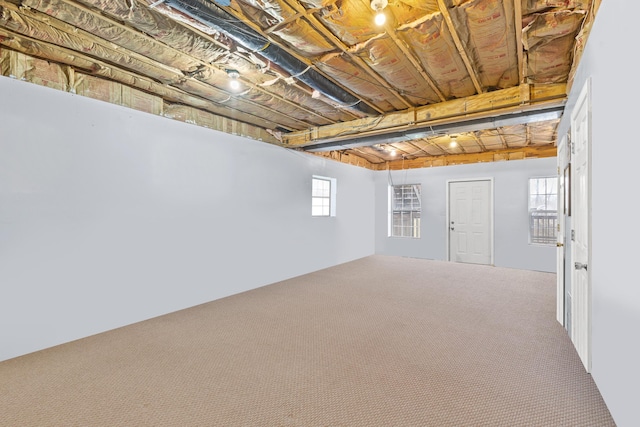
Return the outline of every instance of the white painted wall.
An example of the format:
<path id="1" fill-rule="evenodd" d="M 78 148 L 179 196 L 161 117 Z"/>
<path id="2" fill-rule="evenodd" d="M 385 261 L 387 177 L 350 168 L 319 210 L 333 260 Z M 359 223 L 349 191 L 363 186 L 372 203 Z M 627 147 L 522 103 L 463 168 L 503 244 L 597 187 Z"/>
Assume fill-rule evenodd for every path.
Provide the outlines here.
<path id="1" fill-rule="evenodd" d="M 638 112 L 637 101 L 640 97 L 640 89 L 636 83 L 638 66 L 630 40 L 635 40 L 637 28 L 636 18 L 640 15 L 640 3 L 621 0 L 602 1 L 572 88 L 568 105 L 558 131 L 559 136 L 566 134 L 570 126 L 569 117 L 586 79 L 590 77 L 592 81 L 592 259 L 589 267 L 592 273 L 592 375 L 619 427 L 640 426 L 640 408 L 638 401 L 640 378 L 640 281 L 638 277 L 638 256 L 637 243 L 640 239 L 640 229 L 635 222 L 639 213 L 637 176 L 640 147 L 638 140 Z"/>
<path id="2" fill-rule="evenodd" d="M 528 244 L 528 179 L 533 177 L 556 176 L 556 157 L 543 159 L 532 159 L 491 163 L 483 163 L 386 172 L 377 172 L 375 177 L 376 189 L 376 223 L 375 227 L 376 245 L 376 253 L 382 254 L 441 260 L 447 260 L 447 243 L 446 202 L 447 180 L 486 178 L 494 178 L 494 211 L 495 219 L 494 242 L 494 260 L 496 266 L 531 270 L 555 272 L 556 267 L 555 254 L 555 247 Z M 390 181 L 395 185 L 406 184 L 422 184 L 421 239 L 388 238 L 388 186 Z"/>
<path id="3" fill-rule="evenodd" d="M 6 359 L 369 255 L 374 252 L 374 196 L 372 172 L 269 145 L 0 76 L 0 360 Z M 337 218 L 311 218 L 311 178 L 313 174 L 337 178 Z"/>

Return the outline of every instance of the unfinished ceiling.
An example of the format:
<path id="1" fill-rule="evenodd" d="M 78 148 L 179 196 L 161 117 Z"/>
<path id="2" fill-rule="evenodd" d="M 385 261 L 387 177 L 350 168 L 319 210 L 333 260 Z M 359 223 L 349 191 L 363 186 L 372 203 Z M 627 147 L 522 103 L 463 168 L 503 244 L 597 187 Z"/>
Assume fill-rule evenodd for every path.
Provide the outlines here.
<path id="1" fill-rule="evenodd" d="M 555 155 L 556 129 L 571 81 L 600 0 L 389 0 L 329 0 L 23 0 L 0 0 L 0 74 L 157 114 L 374 169 L 403 168 L 551 156 Z M 375 6 L 382 6 L 387 22 L 381 26 L 374 24 Z"/>

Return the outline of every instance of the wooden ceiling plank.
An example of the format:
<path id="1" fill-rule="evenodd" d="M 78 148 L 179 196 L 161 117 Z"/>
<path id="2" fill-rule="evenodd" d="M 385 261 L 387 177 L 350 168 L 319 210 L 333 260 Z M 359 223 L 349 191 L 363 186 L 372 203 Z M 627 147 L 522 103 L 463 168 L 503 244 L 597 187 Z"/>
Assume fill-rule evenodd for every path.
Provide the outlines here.
<path id="1" fill-rule="evenodd" d="M 557 154 L 557 147 L 554 146 L 546 147 L 526 147 L 522 148 L 491 151 L 480 153 L 459 154 L 427 157 L 422 157 L 411 160 L 401 160 L 389 161 L 382 165 L 374 165 L 374 170 L 397 170 L 451 165 L 456 164 L 464 164 L 484 162 L 492 162 L 498 160 L 555 157 Z"/>
<path id="2" fill-rule="evenodd" d="M 499 138 L 501 142 L 503 149 L 505 149 L 509 148 L 501 128 L 497 128 L 496 131 Z"/>
<path id="3" fill-rule="evenodd" d="M 211 37 L 207 34 L 199 30 L 198 28 L 190 26 L 178 20 L 173 20 L 179 25 L 192 31 L 197 33 L 208 40 L 215 41 L 215 38 Z M 266 90 L 261 86 L 250 83 L 243 79 L 243 83 L 271 96 L 277 97 L 282 100 L 286 99 L 275 94 Z M 324 119 L 335 123 L 337 121 L 321 115 L 297 104 L 286 101 L 286 102 L 314 115 L 321 117 Z M 234 14 L 232 15 L 249 26 L 258 28 L 254 23 L 242 14 L 238 17 Z M 305 87 L 296 82 L 296 87 L 310 96 L 312 96 L 312 92 Z M 357 115 L 347 110 L 342 110 L 347 114 L 354 118 L 358 117 Z M 176 52 L 181 55 L 185 55 L 185 53 L 181 51 L 173 49 Z M 272 39 L 261 33 L 265 38 L 273 43 Z M 210 66 L 212 65 L 201 61 L 203 66 Z M 336 108 L 334 104 L 328 103 L 330 105 L 334 108 Z M 61 1 L 67 2 L 70 0 L 62 0 Z M 124 28 L 129 28 L 128 26 L 124 26 Z M 152 38 L 151 37 L 151 40 L 158 41 Z M 191 57 L 197 60 L 199 58 Z M 223 45 L 226 50 L 227 46 Z M 221 7 L 221 9 L 226 9 Z"/>
<path id="4" fill-rule="evenodd" d="M 483 152 L 487 150 L 484 144 L 478 134 L 477 130 L 476 132 L 472 132 L 471 134 L 473 138 L 479 146 Z"/>
<path id="5" fill-rule="evenodd" d="M 286 25 L 287 25 L 293 21 L 294 21 L 301 17 L 307 15 L 305 14 L 307 13 L 298 11 L 298 12 L 278 23 L 264 30 L 265 35 L 266 34 L 270 34 L 275 31 Z"/>
<path id="6" fill-rule="evenodd" d="M 289 146 L 299 146 L 310 145 L 316 141 L 345 139 L 354 135 L 377 134 L 396 130 L 409 129 L 418 124 L 422 126 L 456 123 L 462 119 L 472 119 L 494 117 L 500 114 L 511 113 L 525 109 L 535 109 L 553 105 L 562 105 L 566 100 L 566 84 L 560 84 L 541 85 L 551 87 L 541 88 L 534 84 L 531 90 L 524 91 L 528 94 L 528 101 L 523 101 L 523 92 L 520 87 L 514 87 L 453 100 L 388 114 L 378 117 L 358 119 L 353 121 L 317 127 L 302 131 L 290 133 L 284 136 L 285 143 Z"/>
<path id="7" fill-rule="evenodd" d="M 30 17 L 47 24 L 61 31 L 74 35 L 79 35 L 107 48 L 117 47 L 119 51 L 148 64 L 176 73 L 176 79 L 182 79 L 187 78 L 183 71 L 163 64 L 111 41 L 106 40 L 51 16 L 37 9 L 14 8 L 16 13 L 21 14 L 28 13 Z M 153 43 L 160 44 L 165 48 L 173 53 L 182 57 L 186 57 L 196 62 L 202 67 L 218 73 L 225 72 L 221 68 L 171 47 L 129 26 L 123 25 L 79 4 L 70 3 L 66 0 L 61 0 L 65 3 L 71 4 L 75 7 L 91 15 L 102 22 L 112 25 L 138 37 L 148 40 Z M 277 94 L 268 91 L 252 83 L 242 79 L 244 85 L 279 100 L 318 118 L 335 124 L 336 121 L 290 101 Z M 3 7 L 13 8 L 4 1 L 0 1 Z M 213 39 L 202 33 L 202 36 L 213 42 L 218 43 Z M 207 85 L 212 88 L 230 95 L 227 91 Z M 255 105 L 271 111 L 275 111 L 259 104 Z M 299 122 L 308 124 L 307 122 L 298 120 Z M 207 84 L 201 81 L 199 83 Z"/>
<path id="8" fill-rule="evenodd" d="M 462 42 L 459 37 L 454 24 L 444 0 L 437 0 L 440 11 L 441 12 L 454 41 L 458 52 L 462 59 L 469 75 L 478 94 L 484 93 L 479 80 L 478 75 L 471 62 Z M 518 2 L 521 0 L 513 0 Z"/>
<path id="9" fill-rule="evenodd" d="M 440 100 L 442 102 L 447 101 L 443 94 L 434 81 L 423 68 L 419 61 L 406 45 L 396 34 L 395 29 L 390 26 L 389 24 L 385 24 L 385 28 L 388 34 L 393 41 L 402 52 L 412 64 L 419 73 L 424 79 L 432 90 L 433 90 Z"/>
<path id="10" fill-rule="evenodd" d="M 338 151 L 332 151 L 330 152 L 324 152 L 312 153 L 314 154 L 323 157 L 332 159 L 344 163 L 362 167 L 369 169 L 374 169 L 376 164 L 371 162 L 365 158 L 354 154 Z M 383 161 L 378 162 L 383 164 Z"/>
<path id="11" fill-rule="evenodd" d="M 421 152 L 425 153 L 426 155 L 431 156 L 431 153 L 428 152 L 423 148 L 418 145 L 413 141 L 406 142 L 414 147 Z"/>
<path id="12" fill-rule="evenodd" d="M 381 154 L 370 147 L 364 147 L 360 148 L 355 148 L 351 150 L 348 151 L 350 152 L 354 152 L 359 154 L 356 154 L 367 159 L 373 158 L 377 161 L 371 163 L 384 163 L 386 160 L 381 156 L 379 155 Z"/>
<path id="13" fill-rule="evenodd" d="M 401 102 L 408 108 L 410 108 L 414 106 L 404 97 L 400 94 L 382 77 L 377 73 L 359 57 L 349 52 L 349 47 L 345 44 L 328 29 L 312 14 L 316 10 L 306 10 L 299 2 L 285 1 L 285 3 L 299 12 L 306 11 L 305 17 L 312 27 L 319 32 L 345 54 L 354 62 L 370 76 L 375 79 L 378 84 L 382 86 L 392 94 L 397 99 Z"/>
<path id="14" fill-rule="evenodd" d="M 284 46 L 267 34 L 256 24 L 248 18 L 240 11 L 233 9 L 232 7 L 222 6 L 216 3 L 214 7 L 218 7 L 228 13 L 235 18 L 241 21 L 246 25 L 250 26 L 253 30 L 259 34 L 271 43 L 278 46 L 289 54 L 308 66 L 313 68 L 317 72 L 337 86 L 350 94 L 379 113 L 384 115 L 384 111 L 369 101 L 361 97 L 349 89 L 340 85 L 331 77 L 314 65 L 313 61 L 301 55 L 289 48 Z M 350 112 L 347 108 L 342 111 L 354 117 L 358 117 L 354 113 Z"/>
<path id="15" fill-rule="evenodd" d="M 524 61 L 524 46 L 522 40 L 522 30 L 523 26 L 522 15 L 522 9 L 521 0 L 513 0 L 514 10 L 514 20 L 516 43 L 518 71 L 519 75 L 519 80 L 520 84 L 525 83 L 526 71 Z"/>
<path id="16" fill-rule="evenodd" d="M 264 118 L 223 105 L 197 95 L 192 94 L 178 88 L 158 83 L 152 79 L 120 68 L 113 65 L 69 49 L 57 45 L 32 38 L 0 27 L 0 44 L 28 55 L 42 58 L 61 65 L 78 66 L 72 62 L 62 62 L 58 59 L 44 56 L 43 52 L 55 50 L 70 58 L 76 58 L 81 61 L 98 65 L 97 69 L 80 67 L 79 70 L 86 74 L 98 77 L 105 78 L 101 72 L 112 70 L 126 76 L 129 80 L 119 80 L 115 75 L 108 76 L 111 80 L 155 95 L 170 102 L 185 103 L 185 95 L 208 105 L 207 111 L 222 117 L 236 116 L 232 120 L 244 122 L 268 130 L 269 121 Z M 24 44 L 20 40 L 27 40 L 31 46 L 38 47 L 38 51 L 34 52 L 20 48 Z"/>
<path id="17" fill-rule="evenodd" d="M 399 145 L 392 143 L 388 143 L 390 144 L 385 144 L 390 147 L 398 153 L 402 155 L 403 157 L 410 156 L 414 157 L 415 155 L 415 153 L 411 153 L 401 148 L 397 146 Z"/>

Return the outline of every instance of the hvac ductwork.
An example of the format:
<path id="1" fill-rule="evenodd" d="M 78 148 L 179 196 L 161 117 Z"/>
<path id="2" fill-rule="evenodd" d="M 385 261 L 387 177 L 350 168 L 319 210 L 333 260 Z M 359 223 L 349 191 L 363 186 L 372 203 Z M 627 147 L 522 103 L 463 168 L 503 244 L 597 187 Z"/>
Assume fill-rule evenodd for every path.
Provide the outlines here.
<path id="1" fill-rule="evenodd" d="M 379 134 L 374 134 L 362 136 L 354 136 L 334 138 L 315 141 L 302 147 L 305 151 L 318 152 L 340 150 L 347 150 L 356 147 L 371 146 L 382 143 L 387 144 L 398 143 L 440 135 L 472 132 L 524 124 L 560 119 L 564 110 L 565 101 L 561 100 L 559 104 L 544 108 L 532 110 L 523 106 L 521 111 L 506 114 L 475 119 L 468 119 L 460 118 L 451 123 L 435 125 L 417 124 L 406 130 L 389 130 L 383 131 Z"/>
<path id="2" fill-rule="evenodd" d="M 223 33 L 233 40 L 246 48 L 255 52 L 276 64 L 300 81 L 342 106 L 370 115 L 378 115 L 378 112 L 349 93 L 339 88 L 321 74 L 276 45 L 272 44 L 261 35 L 257 33 L 249 26 L 239 21 L 208 1 L 198 0 L 165 0 L 163 3 Z"/>

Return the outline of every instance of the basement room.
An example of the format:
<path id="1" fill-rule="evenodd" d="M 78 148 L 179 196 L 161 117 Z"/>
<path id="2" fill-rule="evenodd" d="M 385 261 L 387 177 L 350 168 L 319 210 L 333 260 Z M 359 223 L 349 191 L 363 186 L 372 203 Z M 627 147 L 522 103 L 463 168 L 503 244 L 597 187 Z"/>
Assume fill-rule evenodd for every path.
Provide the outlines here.
<path id="1" fill-rule="evenodd" d="M 382 426 L 525 426 L 640 426 L 637 385 L 640 381 L 640 288 L 633 279 L 636 260 L 626 240 L 640 236 L 632 223 L 639 203 L 614 190 L 632 184 L 640 147 L 634 140 L 637 63 L 629 46 L 640 4 L 616 0 L 11 0 L 0 0 L 0 427 L 71 426 Z"/>

